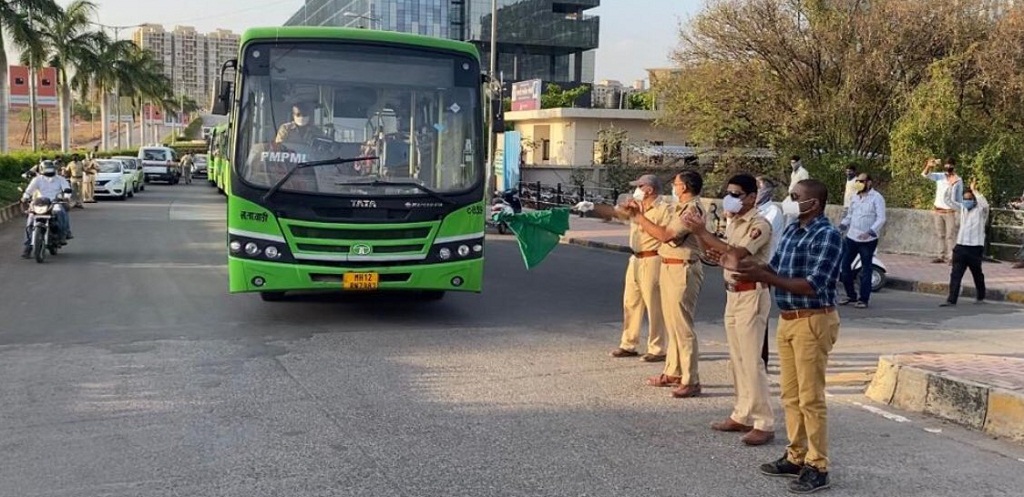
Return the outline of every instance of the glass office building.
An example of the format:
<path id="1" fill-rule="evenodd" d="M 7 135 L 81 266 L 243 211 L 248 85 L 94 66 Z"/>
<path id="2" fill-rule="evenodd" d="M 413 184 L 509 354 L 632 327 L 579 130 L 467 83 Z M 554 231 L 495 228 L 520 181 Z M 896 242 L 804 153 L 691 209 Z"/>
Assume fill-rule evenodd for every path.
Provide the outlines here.
<path id="1" fill-rule="evenodd" d="M 593 82 L 595 51 L 598 47 L 599 18 L 584 12 L 600 5 L 600 0 L 498 0 L 498 67 L 505 80 L 516 81 L 531 79 L 565 82 Z M 413 33 L 473 42 L 479 46 L 484 59 L 484 68 L 489 66 L 491 31 L 491 0 L 306 0 L 305 4 L 284 25 L 360 27 Z"/>

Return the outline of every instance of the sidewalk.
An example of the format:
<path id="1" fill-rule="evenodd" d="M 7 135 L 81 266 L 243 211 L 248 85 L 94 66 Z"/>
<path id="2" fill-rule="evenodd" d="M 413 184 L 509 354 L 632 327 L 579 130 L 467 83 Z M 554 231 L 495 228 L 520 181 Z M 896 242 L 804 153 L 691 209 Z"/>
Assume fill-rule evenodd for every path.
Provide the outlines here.
<path id="1" fill-rule="evenodd" d="M 950 268 L 947 264 L 932 264 L 930 258 L 882 253 L 881 257 L 887 268 L 887 287 L 902 290 L 941 295 L 947 294 Z M 628 253 L 628 226 L 620 222 L 607 222 L 599 219 L 583 218 L 574 215 L 570 220 L 570 231 L 565 234 L 563 241 L 567 243 Z M 1008 301 L 1024 304 L 1024 269 L 1012 269 L 1010 263 L 984 263 L 987 291 L 987 299 L 994 301 Z M 973 282 L 968 272 L 963 281 L 963 296 L 973 297 L 974 292 Z"/>

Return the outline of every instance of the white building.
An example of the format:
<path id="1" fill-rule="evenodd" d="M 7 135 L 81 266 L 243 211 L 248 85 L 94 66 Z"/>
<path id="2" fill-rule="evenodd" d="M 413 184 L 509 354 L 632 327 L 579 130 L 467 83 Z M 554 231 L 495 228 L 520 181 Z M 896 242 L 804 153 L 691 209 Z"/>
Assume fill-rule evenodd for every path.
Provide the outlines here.
<path id="1" fill-rule="evenodd" d="M 136 30 L 133 35 L 133 41 L 142 48 L 150 50 L 163 63 L 165 75 L 171 79 L 176 94 L 185 94 L 191 98 L 203 109 L 209 109 L 212 96 L 216 89 L 221 67 L 226 60 L 237 57 L 240 36 L 228 30 L 218 30 L 207 34 L 199 33 L 191 26 L 177 26 L 171 31 L 165 30 L 163 26 L 156 24 L 146 24 Z"/>

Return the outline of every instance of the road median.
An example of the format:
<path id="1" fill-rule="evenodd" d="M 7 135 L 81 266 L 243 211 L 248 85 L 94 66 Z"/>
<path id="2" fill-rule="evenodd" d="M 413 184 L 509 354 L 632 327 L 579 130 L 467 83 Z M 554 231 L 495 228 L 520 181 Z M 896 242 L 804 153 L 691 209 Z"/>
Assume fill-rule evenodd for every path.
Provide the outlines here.
<path id="1" fill-rule="evenodd" d="M 880 358 L 875 376 L 864 394 L 874 401 L 908 411 L 931 415 L 973 429 L 1024 444 L 1024 358 L 968 354 L 941 354 L 921 353 L 884 356 Z"/>

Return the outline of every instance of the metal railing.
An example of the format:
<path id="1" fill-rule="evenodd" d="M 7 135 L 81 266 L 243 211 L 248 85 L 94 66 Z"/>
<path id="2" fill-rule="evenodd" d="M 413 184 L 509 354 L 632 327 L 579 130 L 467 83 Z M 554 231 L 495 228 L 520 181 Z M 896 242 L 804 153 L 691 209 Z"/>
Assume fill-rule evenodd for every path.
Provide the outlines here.
<path id="1" fill-rule="evenodd" d="M 584 201 L 600 204 L 613 205 L 621 192 L 610 188 L 582 186 L 558 183 L 554 185 L 545 184 L 539 182 L 520 182 L 518 186 L 519 195 L 524 207 L 540 210 L 556 207 L 573 207 Z"/>

